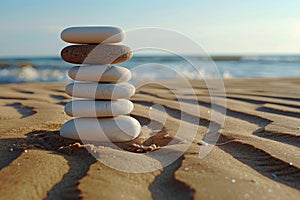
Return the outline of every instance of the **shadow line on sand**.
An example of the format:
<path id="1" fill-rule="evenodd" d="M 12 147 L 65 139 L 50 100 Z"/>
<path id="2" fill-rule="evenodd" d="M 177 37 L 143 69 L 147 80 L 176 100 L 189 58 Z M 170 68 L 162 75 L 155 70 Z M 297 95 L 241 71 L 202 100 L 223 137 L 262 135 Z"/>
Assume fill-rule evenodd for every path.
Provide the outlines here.
<path id="1" fill-rule="evenodd" d="M 68 172 L 64 175 L 61 181 L 54 186 L 52 188 L 48 193 L 48 195 L 46 199 L 81 199 L 81 192 L 77 187 L 81 179 L 86 176 L 89 169 L 91 165 L 97 161 L 94 157 L 89 154 L 85 153 L 83 155 L 79 155 L 73 156 L 63 155 L 64 157 L 68 162 L 68 164 L 70 168 Z"/>
<path id="2" fill-rule="evenodd" d="M 276 104 L 277 105 L 286 106 L 299 109 L 300 107 L 300 106 L 289 104 L 291 103 L 281 103 L 274 101 L 271 100 L 273 99 L 264 100 L 266 101 L 261 100 L 257 100 L 249 99 L 240 97 L 236 97 L 228 96 L 225 98 L 234 100 L 239 101 L 240 101 L 251 104 L 262 105 L 266 103 Z M 264 97 L 262 96 L 257 96 L 260 97 Z M 243 94 L 238 94 L 241 95 Z"/>
<path id="3" fill-rule="evenodd" d="M 68 162 L 69 167 L 69 171 L 63 176 L 60 182 L 55 185 L 49 190 L 48 195 L 46 199 L 80 199 L 81 192 L 77 187 L 79 180 L 83 178 L 87 173 L 91 165 L 97 161 L 93 156 L 91 156 L 87 150 L 79 145 L 78 141 L 64 138 L 59 135 L 59 131 L 36 130 L 26 134 L 27 138 L 0 139 L 0 143 L 5 144 L 5 148 L 7 148 L 7 154 L 5 154 L 1 161 L 0 168 L 1 169 L 7 166 L 16 159 L 20 156 L 25 149 L 30 149 L 45 150 L 64 157 Z M 10 151 L 11 148 L 14 151 Z"/>
<path id="4" fill-rule="evenodd" d="M 271 140 L 272 140 L 283 143 L 294 146 L 300 148 L 300 137 L 299 135 L 295 135 L 284 133 L 279 133 L 262 130 L 263 131 L 257 131 L 253 133 L 253 135 L 264 138 Z"/>
<path id="5" fill-rule="evenodd" d="M 160 175 L 157 176 L 154 181 L 150 184 L 149 188 L 150 192 L 151 190 L 152 198 L 156 200 L 161 199 L 193 199 L 195 191 L 195 190 L 190 187 L 184 183 L 180 181 L 175 178 L 175 172 L 181 167 L 184 156 L 182 156 L 168 166 L 164 167 L 163 170 Z"/>
<path id="6" fill-rule="evenodd" d="M 269 178 L 274 181 L 279 182 L 286 185 L 294 188 L 300 190 L 300 169 L 282 160 L 278 159 L 274 157 L 268 153 L 249 144 L 246 144 L 239 141 L 232 141 L 223 145 L 219 145 L 218 147 L 231 155 L 236 159 L 245 164 L 249 166 L 264 176 Z"/>
<path id="7" fill-rule="evenodd" d="M 1 149 L 1 156 L 2 154 L 0 165 L 0 170 L 7 166 L 21 155 L 24 150 L 20 148 L 18 148 L 18 145 L 26 142 L 26 139 L 22 138 L 8 138 L 10 139 L 4 138 L 6 139 L 0 139 Z"/>
<path id="8" fill-rule="evenodd" d="M 183 120 L 188 123 L 190 123 L 194 125 L 204 126 L 204 127 L 208 128 L 210 123 L 215 123 L 213 124 L 219 128 L 220 128 L 220 125 L 214 122 L 212 122 L 204 118 L 201 118 L 182 111 L 181 110 L 172 108 L 164 104 L 162 104 L 168 115 L 174 118 L 179 120 Z M 143 105 L 149 107 L 155 104 L 153 103 L 145 101 L 133 100 L 132 101 L 133 103 Z"/>
<path id="9" fill-rule="evenodd" d="M 46 199 L 80 199 L 81 192 L 77 187 L 79 180 L 83 178 L 87 173 L 91 165 L 97 161 L 84 147 L 81 147 L 78 141 L 61 137 L 59 134 L 59 131 L 49 131 L 37 130 L 27 134 L 27 137 L 33 140 L 33 141 L 37 140 L 40 146 L 45 148 L 45 150 L 49 150 L 62 156 L 67 160 L 70 168 L 68 172 L 62 177 L 62 180 L 51 188 Z"/>
<path id="10" fill-rule="evenodd" d="M 34 107 L 25 106 L 21 103 L 17 102 L 16 103 L 6 104 L 6 106 L 10 106 L 16 109 L 22 116 L 22 118 L 25 118 L 33 115 L 36 114 L 36 110 L 35 112 Z"/>
<path id="11" fill-rule="evenodd" d="M 296 118 L 300 118 L 300 113 L 288 111 L 275 110 L 275 109 L 264 107 L 260 107 L 256 109 L 258 111 L 265 112 L 269 113 L 283 116 L 287 116 Z"/>
<path id="12" fill-rule="evenodd" d="M 64 100 L 68 99 L 68 98 L 62 95 L 57 95 L 51 94 L 50 97 L 57 100 Z"/>

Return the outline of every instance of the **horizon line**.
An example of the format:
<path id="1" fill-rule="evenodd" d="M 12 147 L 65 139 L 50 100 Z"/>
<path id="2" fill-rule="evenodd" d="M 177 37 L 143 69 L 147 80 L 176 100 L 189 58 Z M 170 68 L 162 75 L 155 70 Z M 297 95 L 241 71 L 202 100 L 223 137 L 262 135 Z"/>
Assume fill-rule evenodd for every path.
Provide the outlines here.
<path id="1" fill-rule="evenodd" d="M 239 53 L 216 53 L 208 54 L 206 55 L 190 53 L 191 54 L 181 54 L 184 56 L 205 57 L 220 57 L 218 56 L 227 57 L 237 57 L 256 56 L 300 56 L 300 52 L 298 53 Z M 0 56 L 0 59 L 13 59 L 32 58 L 60 58 L 60 56 L 58 55 L 19 55 L 21 56 L 13 55 L 8 55 L 6 56 Z M 138 56 L 136 57 L 143 56 L 173 56 L 175 55 L 159 54 L 136 54 L 133 56 Z"/>

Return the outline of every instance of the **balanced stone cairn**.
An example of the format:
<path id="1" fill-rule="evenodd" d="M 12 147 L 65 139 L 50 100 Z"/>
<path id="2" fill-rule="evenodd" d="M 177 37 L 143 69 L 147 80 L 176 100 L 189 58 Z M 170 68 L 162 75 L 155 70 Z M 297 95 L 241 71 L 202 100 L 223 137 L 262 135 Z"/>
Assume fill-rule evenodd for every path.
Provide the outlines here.
<path id="1" fill-rule="evenodd" d="M 69 70 L 69 77 L 76 81 L 66 86 L 66 93 L 73 97 L 86 99 L 74 99 L 65 106 L 65 113 L 75 118 L 65 123 L 62 127 L 60 131 L 61 136 L 74 139 L 78 139 L 97 142 L 123 142 L 132 140 L 138 136 L 141 130 L 141 126 L 137 120 L 127 115 L 133 110 L 133 103 L 128 100 L 135 92 L 134 86 L 126 82 L 131 78 L 131 73 L 128 69 L 110 64 L 114 64 L 124 62 L 130 59 L 133 54 L 131 49 L 125 45 L 115 44 L 124 40 L 125 34 L 123 30 L 117 27 L 99 26 L 95 27 L 90 26 L 86 27 L 71 27 L 62 31 L 61 36 L 63 41 L 76 44 L 65 47 L 61 52 L 61 56 L 64 61 L 74 64 L 78 64 L 82 66 L 75 66 Z"/>

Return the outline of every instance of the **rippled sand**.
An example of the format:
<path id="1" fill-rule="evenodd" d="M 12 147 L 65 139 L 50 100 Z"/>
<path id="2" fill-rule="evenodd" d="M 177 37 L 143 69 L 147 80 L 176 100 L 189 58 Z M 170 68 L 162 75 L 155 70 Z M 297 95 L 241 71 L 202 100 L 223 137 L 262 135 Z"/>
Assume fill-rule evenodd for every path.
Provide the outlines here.
<path id="1" fill-rule="evenodd" d="M 200 159 L 198 155 L 200 146 L 196 143 L 202 140 L 208 129 L 210 122 L 210 98 L 204 83 L 200 81 L 191 81 L 197 95 L 197 101 L 191 100 L 191 95 L 182 91 L 181 99 L 183 103 L 200 108 L 201 116 L 196 116 L 192 113 L 185 113 L 185 123 L 197 128 L 197 135 L 188 150 L 178 159 L 167 167 L 150 173 L 134 174 L 117 171 L 106 166 L 92 157 L 78 141 L 66 139 L 59 136 L 59 130 L 62 124 L 69 118 L 63 113 L 63 107 L 71 99 L 64 91 L 65 83 L 37 83 L 0 85 L 0 159 L 0 194 L 2 199 L 39 199 L 43 198 L 56 199 L 77 199 L 81 198 L 92 199 L 152 199 L 164 199 L 168 198 L 177 199 L 214 199 L 218 198 L 251 199 L 298 199 L 300 194 L 300 78 L 292 79 L 234 79 L 225 81 L 227 96 L 227 114 L 224 125 L 215 123 L 216 131 L 221 133 L 218 143 L 205 158 Z M 148 108 L 154 104 L 164 105 L 168 118 L 163 128 L 157 135 L 151 137 L 144 134 L 133 142 L 117 144 L 124 149 L 134 151 L 132 144 L 156 145 L 162 147 L 168 144 L 170 140 L 176 138 L 176 133 L 181 117 L 179 106 L 174 95 L 162 87 L 155 85 L 150 85 L 139 90 L 132 100 L 136 105 L 132 115 L 139 120 L 142 125 L 149 124 Z M 153 124 L 159 128 L 161 123 L 157 122 Z M 222 105 L 217 105 L 215 109 L 222 109 Z"/>

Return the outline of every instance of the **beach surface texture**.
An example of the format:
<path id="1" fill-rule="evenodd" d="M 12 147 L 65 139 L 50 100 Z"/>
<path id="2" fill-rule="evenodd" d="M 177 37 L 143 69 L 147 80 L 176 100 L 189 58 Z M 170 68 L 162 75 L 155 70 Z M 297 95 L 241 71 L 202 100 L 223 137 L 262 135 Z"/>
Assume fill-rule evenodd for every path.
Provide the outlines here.
<path id="1" fill-rule="evenodd" d="M 225 86 L 227 98 L 227 115 L 217 143 L 209 154 L 203 158 L 199 158 L 200 145 L 208 129 L 210 121 L 210 97 L 203 81 L 195 80 L 191 81 L 196 93 L 201 116 L 194 116 L 187 113 L 189 121 L 183 122 L 197 128 L 197 134 L 192 143 L 182 156 L 167 167 L 148 173 L 131 173 L 118 171 L 107 166 L 94 158 L 79 141 L 64 138 L 59 135 L 60 127 L 71 118 L 64 113 L 64 105 L 71 100 L 64 90 L 67 83 L 40 83 L 6 84 L 0 85 L 1 92 L 0 97 L 0 189 L 1 199 L 154 199 L 300 199 L 300 97 L 300 78 L 270 78 L 268 79 L 231 79 L 225 80 Z M 163 105 L 167 115 L 167 120 L 160 132 L 156 135 L 147 137 L 143 134 L 133 141 L 116 145 L 125 150 L 146 154 L 158 147 L 162 148 L 171 140 L 176 138 L 176 132 L 180 121 L 181 112 L 174 96 L 170 91 L 158 85 L 149 85 L 139 89 L 131 99 L 135 106 L 131 116 L 137 119 L 142 126 L 150 123 L 148 109 L 153 104 Z M 181 99 L 187 104 L 194 104 L 189 99 L 190 95 L 182 91 Z M 153 122 L 153 126 L 161 126 Z M 140 161 L 132 160 L 133 164 Z M 215 108 L 221 109 L 221 104 Z"/>

